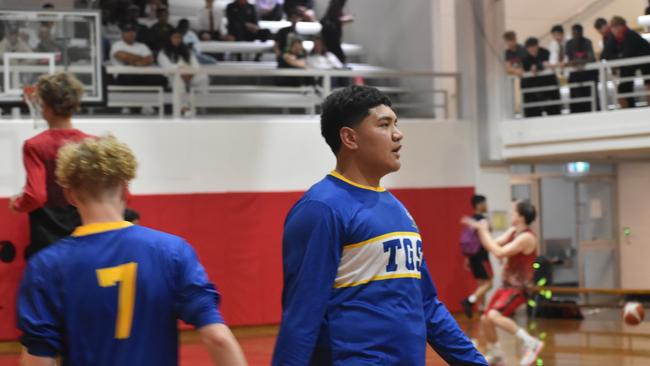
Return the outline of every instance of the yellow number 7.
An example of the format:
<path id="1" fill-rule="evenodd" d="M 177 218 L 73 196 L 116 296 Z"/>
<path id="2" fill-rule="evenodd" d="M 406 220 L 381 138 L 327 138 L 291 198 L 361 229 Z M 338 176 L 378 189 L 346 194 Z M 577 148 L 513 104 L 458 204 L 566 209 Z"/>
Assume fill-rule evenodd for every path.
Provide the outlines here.
<path id="1" fill-rule="evenodd" d="M 121 286 L 119 287 L 117 321 L 116 320 L 115 338 L 120 339 L 125 339 L 129 338 L 131 329 L 135 299 L 137 268 L 137 263 L 133 262 L 124 264 L 113 267 L 98 269 L 96 270 L 99 284 L 102 287 L 109 287 L 116 286 L 117 282 L 121 282 Z"/>

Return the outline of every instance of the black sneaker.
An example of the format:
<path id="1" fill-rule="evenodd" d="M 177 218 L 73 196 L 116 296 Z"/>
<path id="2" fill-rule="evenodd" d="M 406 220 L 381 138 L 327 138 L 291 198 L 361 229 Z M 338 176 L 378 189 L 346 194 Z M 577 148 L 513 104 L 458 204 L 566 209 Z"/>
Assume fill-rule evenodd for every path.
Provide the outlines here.
<path id="1" fill-rule="evenodd" d="M 460 302 L 463 308 L 463 310 L 466 316 L 470 319 L 473 317 L 473 305 L 469 300 L 468 298 L 467 298 Z"/>

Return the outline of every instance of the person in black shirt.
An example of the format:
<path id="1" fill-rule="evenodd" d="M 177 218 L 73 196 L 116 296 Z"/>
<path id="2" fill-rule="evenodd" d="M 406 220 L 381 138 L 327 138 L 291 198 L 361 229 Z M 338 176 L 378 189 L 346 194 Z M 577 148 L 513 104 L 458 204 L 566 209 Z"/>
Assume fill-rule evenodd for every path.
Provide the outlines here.
<path id="1" fill-rule="evenodd" d="M 136 5 L 133 4 L 127 7 L 126 13 L 120 27 L 121 28 L 127 23 L 131 24 L 135 27 L 136 33 L 136 42 L 144 43 L 148 45 L 151 43 L 149 37 L 149 28 L 145 25 L 140 23 L 139 20 L 140 8 Z"/>
<path id="2" fill-rule="evenodd" d="M 559 87 L 557 78 L 555 73 L 538 75 L 538 73 L 550 68 L 548 64 L 550 53 L 547 49 L 540 47 L 537 39 L 533 37 L 529 37 L 525 44 L 527 54 L 522 61 L 522 65 L 525 72 L 531 72 L 532 76 L 523 77 L 521 81 L 521 85 L 524 103 L 532 103 L 550 101 L 560 101 Z M 555 115 L 561 113 L 561 106 L 559 105 L 524 107 L 524 117 L 541 116 L 544 111 L 549 115 Z M 525 89 L 530 88 L 546 87 L 549 86 L 556 86 L 556 89 L 547 91 L 536 91 L 526 93 Z"/>
<path id="3" fill-rule="evenodd" d="M 297 12 L 299 15 L 302 21 L 311 22 L 316 21 L 316 16 L 314 10 L 314 0 L 285 0 L 283 5 L 284 11 L 287 16 L 292 13 Z"/>
<path id="4" fill-rule="evenodd" d="M 645 56 L 650 56 L 650 44 L 640 35 L 627 27 L 625 19 L 619 16 L 614 16 L 610 22 L 611 30 L 613 36 L 608 39 L 606 47 L 613 50 L 616 58 L 629 58 Z M 640 70 L 644 76 L 650 75 L 650 64 L 635 65 L 620 67 L 618 75 L 622 78 L 627 78 L 635 76 L 637 70 Z M 618 93 L 629 93 L 633 92 L 633 80 L 619 82 Z M 631 96 L 620 98 L 619 102 L 623 108 L 635 107 L 635 98 Z M 645 80 L 646 90 L 650 90 L 650 80 Z M 650 101 L 650 96 L 647 96 L 649 103 Z"/>
<path id="5" fill-rule="evenodd" d="M 508 31 L 504 33 L 503 38 L 506 44 L 505 56 L 504 57 L 506 63 L 505 68 L 508 74 L 521 76 L 523 72 L 522 63 L 523 60 L 527 55 L 526 49 L 521 45 L 517 43 L 516 33 L 513 31 Z"/>
<path id="6" fill-rule="evenodd" d="M 580 70 L 588 63 L 595 62 L 595 57 L 592 42 L 583 36 L 583 27 L 579 24 L 572 25 L 572 38 L 566 43 L 566 56 L 568 60 L 568 66 L 578 68 L 570 73 L 569 78 L 569 83 L 583 83 L 590 82 L 594 85 L 593 90 L 596 101 L 596 108 L 599 106 L 597 86 L 599 78 L 598 70 Z M 571 98 L 592 97 L 592 87 L 587 85 L 571 87 L 570 92 Z M 592 111 L 592 102 L 579 102 L 577 103 L 570 103 L 570 109 L 571 113 L 587 112 Z"/>
<path id="7" fill-rule="evenodd" d="M 288 19 L 292 24 L 288 27 L 282 28 L 276 33 L 275 40 L 274 49 L 278 63 L 281 64 L 282 57 L 284 52 L 286 51 L 289 40 L 289 38 L 297 36 L 296 25 L 300 19 L 300 15 L 296 12 L 293 12 L 288 15 Z"/>
<path id="8" fill-rule="evenodd" d="M 345 65 L 347 60 L 342 48 L 343 24 L 348 23 L 353 21 L 353 17 L 344 15 L 343 10 L 347 0 L 330 0 L 330 2 L 325 16 L 320 21 L 322 26 L 321 37 L 325 47 L 337 57 L 341 63 Z"/>
<path id="9" fill-rule="evenodd" d="M 158 51 L 162 49 L 168 41 L 171 34 L 174 28 L 169 22 L 169 12 L 167 6 L 160 6 L 157 11 L 157 17 L 158 21 L 150 28 L 149 34 L 150 38 L 150 42 L 149 46 L 154 54 L 157 55 Z"/>
<path id="10" fill-rule="evenodd" d="M 649 4 L 645 9 L 645 10 L 644 14 L 646 15 L 650 15 L 650 0 L 648 0 L 648 4 Z"/>
<path id="11" fill-rule="evenodd" d="M 602 59 L 611 60 L 616 58 L 613 50 L 608 47 L 608 40 L 613 37 L 610 27 L 606 19 L 602 18 L 598 18 L 594 23 L 594 27 L 601 36 L 602 38 L 602 42 L 603 48 L 600 57 L 601 61 Z"/>
<path id="12" fill-rule="evenodd" d="M 485 295 L 492 288 L 492 279 L 493 273 L 488 253 L 482 245 L 477 253 L 467 258 L 467 263 L 472 273 L 478 284 L 478 286 L 472 294 L 462 301 L 462 306 L 464 311 L 468 318 L 472 318 L 473 314 L 473 308 L 474 304 L 483 304 Z M 481 195 L 473 195 L 471 202 L 474 212 L 472 219 L 476 221 L 481 221 L 486 219 L 485 215 L 488 211 L 486 197 Z"/>
<path id="13" fill-rule="evenodd" d="M 254 5 L 248 3 L 247 0 L 236 0 L 226 6 L 226 14 L 228 22 L 228 34 L 232 36 L 237 41 L 253 41 L 258 39 L 264 41 L 268 39 L 270 35 L 270 31 L 267 29 L 261 29 L 258 25 L 258 19 Z"/>

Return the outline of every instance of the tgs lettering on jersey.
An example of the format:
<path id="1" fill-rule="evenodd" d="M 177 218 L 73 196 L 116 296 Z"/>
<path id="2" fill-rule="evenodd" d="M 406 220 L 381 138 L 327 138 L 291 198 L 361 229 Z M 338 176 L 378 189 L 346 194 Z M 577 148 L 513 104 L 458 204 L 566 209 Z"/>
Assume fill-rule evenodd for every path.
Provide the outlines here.
<path id="1" fill-rule="evenodd" d="M 335 283 L 335 288 L 342 288 L 363 285 L 373 281 L 388 280 L 402 278 L 415 278 L 420 279 L 421 275 L 420 271 L 422 264 L 422 243 L 420 235 L 415 232 L 394 232 L 372 238 L 359 243 L 344 245 Z"/>

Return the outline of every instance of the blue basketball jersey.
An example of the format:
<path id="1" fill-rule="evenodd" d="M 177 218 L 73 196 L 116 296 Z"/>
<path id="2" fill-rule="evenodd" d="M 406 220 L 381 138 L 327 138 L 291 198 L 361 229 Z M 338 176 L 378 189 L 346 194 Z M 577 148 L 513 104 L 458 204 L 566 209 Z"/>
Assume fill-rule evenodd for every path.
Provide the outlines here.
<path id="1" fill-rule="evenodd" d="M 63 356 L 63 365 L 115 366 L 120 365 L 178 365 L 178 341 L 177 318 L 199 328 L 205 325 L 224 322 L 218 308 L 219 294 L 210 282 L 193 249 L 182 238 L 125 222 L 82 225 L 70 236 L 46 248 L 30 259 L 21 284 L 18 302 L 18 324 L 23 333 L 21 341 L 30 354 L 38 356 Z"/>
<path id="2" fill-rule="evenodd" d="M 427 341 L 450 365 L 488 366 L 486 361 L 463 333 L 454 319 L 439 300 L 424 259 L 422 241 L 417 225 L 404 206 L 389 192 L 381 188 L 359 185 L 334 172 L 310 189 L 292 209 L 287 217 L 283 240 L 283 256 L 284 278 L 282 322 L 277 341 L 273 361 L 273 366 L 334 365 L 401 365 L 424 366 Z"/>

